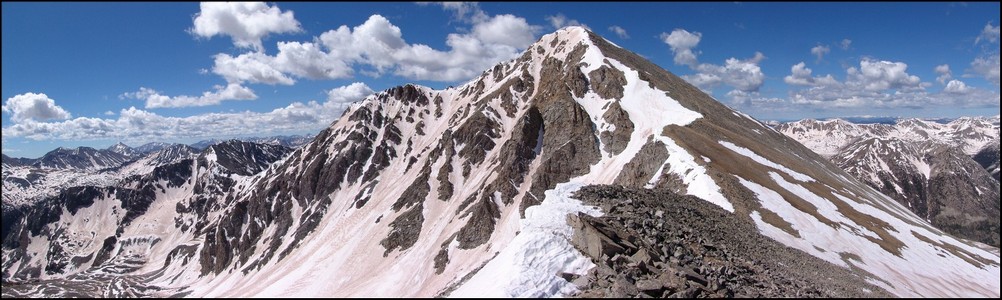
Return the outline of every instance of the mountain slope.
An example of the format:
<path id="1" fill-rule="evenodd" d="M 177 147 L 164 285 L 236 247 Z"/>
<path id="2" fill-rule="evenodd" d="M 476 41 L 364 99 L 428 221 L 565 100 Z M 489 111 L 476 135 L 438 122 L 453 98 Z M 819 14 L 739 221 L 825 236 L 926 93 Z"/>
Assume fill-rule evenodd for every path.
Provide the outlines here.
<path id="1" fill-rule="evenodd" d="M 800 144 L 741 113 L 729 109 L 680 78 L 582 28 L 569 27 L 544 36 L 517 59 L 499 64 L 461 87 L 439 90 L 412 85 L 390 88 L 351 105 L 342 117 L 307 144 L 254 175 L 220 178 L 207 185 L 187 182 L 182 196 L 157 197 L 145 214 L 147 223 L 174 230 L 148 251 L 134 275 L 143 277 L 155 295 L 222 296 L 540 296 L 570 295 L 578 288 L 559 274 L 584 275 L 603 260 L 585 255 L 571 242 L 576 231 L 568 222 L 568 215 L 599 217 L 613 207 L 584 205 L 574 193 L 588 185 L 617 184 L 636 189 L 653 188 L 698 198 L 720 208 L 713 214 L 758 230 L 760 234 L 844 271 L 847 277 L 831 278 L 832 284 L 854 287 L 853 295 L 883 295 L 884 291 L 901 296 L 999 296 L 999 256 L 943 234 L 890 198 L 861 183 Z M 204 162 L 225 161 L 206 154 L 196 159 L 195 174 L 221 174 Z M 124 224 L 125 232 L 144 227 Z M 824 289 L 825 296 L 841 295 Z M 27 232 L 23 239 L 39 239 Z"/>

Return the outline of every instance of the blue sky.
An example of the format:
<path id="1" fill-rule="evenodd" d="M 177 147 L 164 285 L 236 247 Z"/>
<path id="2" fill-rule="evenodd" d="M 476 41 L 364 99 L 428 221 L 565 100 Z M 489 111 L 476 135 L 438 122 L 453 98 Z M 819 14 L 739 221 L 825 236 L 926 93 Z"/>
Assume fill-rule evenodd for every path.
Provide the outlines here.
<path id="1" fill-rule="evenodd" d="M 2 3 L 2 46 L 3 154 L 35 158 L 58 146 L 106 147 L 120 140 L 134 146 L 153 141 L 188 143 L 210 138 L 315 133 L 340 116 L 342 108 L 369 93 L 411 82 L 438 88 L 462 84 L 491 65 L 515 56 L 541 36 L 563 26 L 581 25 L 683 77 L 726 104 L 764 120 L 858 116 L 949 117 L 999 114 L 999 3 L 457 3 L 435 4 L 395 3 L 214 3 Z"/>

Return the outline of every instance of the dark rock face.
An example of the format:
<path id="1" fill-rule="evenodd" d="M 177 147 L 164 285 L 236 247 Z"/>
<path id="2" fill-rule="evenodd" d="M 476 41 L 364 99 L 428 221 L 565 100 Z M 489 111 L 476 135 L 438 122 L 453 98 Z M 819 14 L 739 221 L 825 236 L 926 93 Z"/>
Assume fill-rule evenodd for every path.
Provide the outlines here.
<path id="1" fill-rule="evenodd" d="M 275 161 L 283 157 L 291 151 L 291 149 L 283 146 L 250 143 L 237 140 L 230 140 L 225 142 L 213 145 L 204 151 L 202 155 L 204 157 L 207 153 L 211 153 L 215 154 L 219 165 L 232 173 L 247 176 L 255 174 L 261 171 Z"/>
<path id="2" fill-rule="evenodd" d="M 470 118 L 452 134 L 457 146 L 464 147 L 458 151 L 459 156 L 465 158 L 466 162 L 463 166 L 463 177 L 468 176 L 473 165 L 477 165 L 484 161 L 486 154 L 496 146 L 494 140 L 500 137 L 501 129 L 501 125 L 485 114 L 492 113 L 497 117 L 497 113 L 492 111 L 486 111 L 482 112 L 474 112 Z"/>
<path id="3" fill-rule="evenodd" d="M 153 165 L 161 165 L 176 162 L 181 160 L 194 158 L 198 155 L 198 151 L 194 148 L 186 145 L 178 144 L 177 144 L 164 147 L 155 152 L 155 155 L 152 160 Z"/>
<path id="4" fill-rule="evenodd" d="M 440 168 L 436 177 L 439 184 L 437 191 L 439 195 L 439 199 L 443 201 L 447 201 L 452 198 L 454 192 L 454 187 L 449 178 L 450 175 L 453 171 L 453 157 L 455 153 L 453 141 L 450 130 L 446 130 L 442 139 L 443 142 L 441 150 L 443 156 L 445 160 Z M 430 156 L 435 157 L 434 150 Z"/>
<path id="5" fill-rule="evenodd" d="M 225 177 L 210 178 L 208 182 L 221 182 L 225 184 L 220 187 L 216 185 L 209 185 L 215 192 L 215 196 L 200 200 L 194 208 L 208 211 L 215 210 L 225 194 L 226 201 L 233 201 L 237 203 L 226 212 L 215 227 L 206 229 L 204 245 L 200 253 L 201 274 L 220 273 L 236 261 L 245 265 L 242 272 L 248 272 L 271 260 L 276 255 L 283 256 L 293 249 L 296 243 L 285 249 L 279 249 L 282 243 L 280 237 L 289 232 L 294 221 L 291 199 L 297 199 L 304 208 L 307 203 L 316 203 L 303 211 L 294 235 L 297 241 L 317 227 L 331 200 L 322 190 L 335 187 L 318 184 L 328 180 L 339 182 L 343 180 L 350 162 L 343 160 L 327 161 L 328 157 L 324 151 L 316 151 L 317 147 L 331 147 L 329 143 L 321 145 L 316 143 L 312 144 L 311 150 L 322 154 L 303 159 L 302 155 L 303 149 L 295 151 L 286 163 L 268 172 L 283 173 L 293 164 L 302 164 L 305 168 L 303 173 L 269 184 L 259 181 L 254 183 L 253 193 L 244 196 L 234 195 L 232 179 Z M 251 259 L 251 255 L 256 249 L 257 242 L 264 237 L 265 227 L 270 224 L 276 224 L 276 230 L 263 255 Z M 263 166 L 269 166 L 284 155 L 262 155 L 273 160 L 265 161 Z M 318 140 L 330 135 L 330 129 L 322 131 L 318 136 Z M 368 137 L 358 134 L 359 140 L 369 141 Z M 332 170 L 330 166 L 341 166 L 345 169 Z M 279 146 L 269 146 L 273 149 L 289 149 Z M 350 174 L 360 176 L 361 170 Z M 364 155 L 367 160 L 371 151 Z M 248 220 L 259 220 L 259 222 L 248 222 Z M 254 151 L 240 153 L 258 153 Z M 205 225 L 198 224 L 198 229 Z"/>
<path id="6" fill-rule="evenodd" d="M 470 208 L 468 212 L 471 216 L 467 224 L 459 231 L 456 239 L 459 243 L 459 249 L 472 249 L 487 242 L 494 231 L 497 219 L 500 218 L 500 209 L 492 200 L 491 195 L 486 195 L 479 198 Z"/>
<path id="7" fill-rule="evenodd" d="M 13 158 L 3 154 L 2 157 L 2 163 L 4 167 L 13 166 L 20 166 L 31 165 L 36 160 L 25 158 Z"/>
<path id="8" fill-rule="evenodd" d="M 662 142 L 650 140 L 646 143 L 632 160 L 624 166 L 619 175 L 614 182 L 614 184 L 623 185 L 629 187 L 644 187 L 648 179 L 652 178 L 660 166 L 659 164 L 649 162 L 664 162 L 668 157 L 668 152 Z"/>
<path id="9" fill-rule="evenodd" d="M 979 151 L 973 158 L 976 162 L 988 171 L 996 181 L 1000 181 L 1000 154 L 999 141 L 997 140 L 993 143 L 991 143 L 987 146 Z"/>
<path id="10" fill-rule="evenodd" d="M 397 217 L 390 225 L 392 229 L 388 236 L 379 243 L 386 248 L 384 256 L 397 248 L 405 250 L 412 246 L 416 242 L 419 237 L 424 219 L 422 212 L 424 203 L 430 191 L 429 178 L 431 170 L 429 161 L 422 170 L 420 175 L 415 180 L 404 192 L 392 206 L 393 211 L 399 211 L 404 208 L 409 208 L 408 210 Z"/>
<path id="11" fill-rule="evenodd" d="M 627 189 L 613 186 L 585 186 L 575 195 L 587 204 L 601 206 L 605 215 L 597 218 L 582 214 L 569 216 L 569 223 L 576 230 L 571 243 L 599 265 L 581 278 L 571 275 L 564 277 L 581 288 L 576 297 L 880 297 L 891 296 L 883 290 L 866 282 L 863 277 L 797 250 L 786 247 L 758 233 L 754 226 L 732 217 L 725 211 L 696 197 L 679 195 L 666 190 Z"/>
<path id="12" fill-rule="evenodd" d="M 176 163 L 164 165 L 154 168 L 153 173 L 153 178 L 167 181 L 167 187 L 179 187 L 189 181 L 193 174 L 192 164 L 194 160 L 188 159 Z"/>
<path id="13" fill-rule="evenodd" d="M 587 85 L 587 79 L 575 76 L 568 69 L 579 70 L 578 62 L 571 59 L 566 63 L 548 57 L 543 63 L 538 93 L 532 101 L 537 104 L 543 121 L 542 128 L 543 132 L 541 165 L 533 178 L 530 193 L 522 201 L 520 212 L 523 216 L 526 208 L 542 202 L 545 196 L 543 192 L 553 188 L 559 183 L 587 172 L 590 166 L 600 159 L 599 143 L 591 128 L 595 127 L 582 107 L 574 101 L 571 92 L 565 87 L 578 85 L 570 82 L 583 82 Z M 574 56 L 575 49 L 568 57 L 580 59 L 580 56 Z"/>
<path id="14" fill-rule="evenodd" d="M 627 83 L 623 72 L 617 69 L 604 65 L 588 74 L 595 92 L 601 97 L 607 99 L 620 99 L 623 97 L 624 87 Z"/>
<path id="15" fill-rule="evenodd" d="M 8 177 L 3 179 L 3 184 L 7 185 L 8 184 L 15 185 L 22 188 L 26 188 L 31 186 L 31 182 L 29 180 L 21 178 L 15 177 Z"/>
<path id="16" fill-rule="evenodd" d="M 423 207 L 423 203 L 418 203 L 402 214 L 389 225 L 393 228 L 388 236 L 379 243 L 386 248 L 384 253 L 384 257 L 395 249 L 399 248 L 404 251 L 414 245 L 418 239 L 424 218 L 422 213 Z"/>
<path id="17" fill-rule="evenodd" d="M 950 147 L 937 147 L 927 154 L 932 172 L 929 181 L 929 218 L 934 226 L 955 235 L 985 243 L 996 247 L 1000 246 L 1000 196 L 999 182 L 995 180 L 980 166 L 957 149 Z"/>
<path id="18" fill-rule="evenodd" d="M 625 149 L 630 140 L 634 129 L 634 125 L 627 113 L 623 110 L 618 101 L 610 105 L 603 117 L 607 122 L 616 126 L 614 131 L 602 131 L 600 136 L 606 145 L 605 151 L 614 154 L 619 154 Z"/>

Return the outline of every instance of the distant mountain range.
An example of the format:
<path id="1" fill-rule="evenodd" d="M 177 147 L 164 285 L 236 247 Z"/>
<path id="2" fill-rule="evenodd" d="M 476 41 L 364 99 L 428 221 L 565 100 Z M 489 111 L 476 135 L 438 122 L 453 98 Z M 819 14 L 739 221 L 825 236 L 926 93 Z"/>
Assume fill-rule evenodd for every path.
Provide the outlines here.
<path id="1" fill-rule="evenodd" d="M 812 120 L 825 121 L 836 120 L 836 119 L 850 122 L 856 124 L 878 124 L 893 125 L 898 123 L 899 121 L 909 119 L 920 119 L 924 121 L 937 123 L 946 124 L 958 119 L 967 117 L 950 118 L 946 117 L 934 118 L 914 118 L 887 116 L 845 116 L 841 117 L 817 118 Z M 768 123 L 773 123 L 777 124 L 794 122 L 802 120 L 780 120 L 768 121 Z M 998 115 L 994 117 L 987 117 L 997 119 Z"/>
<path id="2" fill-rule="evenodd" d="M 30 165 L 37 168 L 50 169 L 69 169 L 96 170 L 118 166 L 125 162 L 136 159 L 149 153 L 155 152 L 167 147 L 180 144 L 173 143 L 151 142 L 134 148 L 120 142 L 105 149 L 96 149 L 88 147 L 68 148 L 61 147 L 49 152 L 37 159 L 8 157 L 5 153 L 3 157 L 3 166 L 25 166 Z M 262 144 L 277 145 L 292 148 L 297 148 L 311 141 L 315 135 L 294 135 L 288 136 L 253 137 L 236 138 L 236 140 Z M 228 141 L 227 139 L 211 139 L 201 141 L 188 145 L 196 150 L 201 150 L 213 145 Z"/>
<path id="3" fill-rule="evenodd" d="M 133 148 L 121 143 L 117 143 L 105 149 L 96 149 L 88 147 L 68 148 L 61 147 L 49 152 L 37 159 L 15 158 L 3 155 L 3 206 L 18 205 L 32 202 L 46 196 L 53 196 L 61 190 L 74 186 L 107 186 L 129 176 L 148 173 L 157 167 L 192 158 L 215 145 L 225 145 L 235 140 L 221 140 L 215 139 L 194 143 L 197 147 L 180 144 L 153 142 Z M 300 147 L 311 140 L 313 136 L 274 136 L 259 138 L 242 138 L 249 143 L 290 148 Z M 249 161 L 247 167 L 256 170 L 262 167 Z"/>
<path id="4" fill-rule="evenodd" d="M 947 232 L 999 247 L 999 116 L 958 118 L 946 123 L 938 123 L 923 119 L 898 119 L 892 124 L 859 124 L 840 119 L 821 121 L 810 119 L 775 125 L 777 130 L 795 139 L 824 156 L 853 176 L 903 204 L 917 214 Z"/>
<path id="5" fill-rule="evenodd" d="M 294 135 L 292 136 L 283 136 L 259 137 L 235 138 L 238 140 L 255 143 L 262 144 L 276 145 L 293 148 L 297 148 L 310 142 L 316 135 Z M 197 149 L 204 149 L 212 145 L 220 143 L 227 140 L 219 139 L 211 139 L 197 142 L 189 145 Z"/>

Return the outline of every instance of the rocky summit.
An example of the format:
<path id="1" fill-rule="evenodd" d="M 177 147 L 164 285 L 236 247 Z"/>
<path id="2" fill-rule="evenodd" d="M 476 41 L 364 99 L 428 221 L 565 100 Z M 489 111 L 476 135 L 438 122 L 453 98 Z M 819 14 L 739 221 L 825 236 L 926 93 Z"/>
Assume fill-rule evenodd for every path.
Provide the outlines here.
<path id="1" fill-rule="evenodd" d="M 155 167 L 107 187 L 70 189 L 3 215 L 3 296 L 386 297 L 716 296 L 874 296 L 999 296 L 999 255 L 983 244 L 954 237 L 795 140 L 742 113 L 729 108 L 673 74 L 581 27 L 571 26 L 543 36 L 517 57 L 494 66 L 461 86 L 440 90 L 408 84 L 381 91 L 349 106 L 343 116 L 298 149 L 234 142 L 213 145 L 193 158 Z"/>

